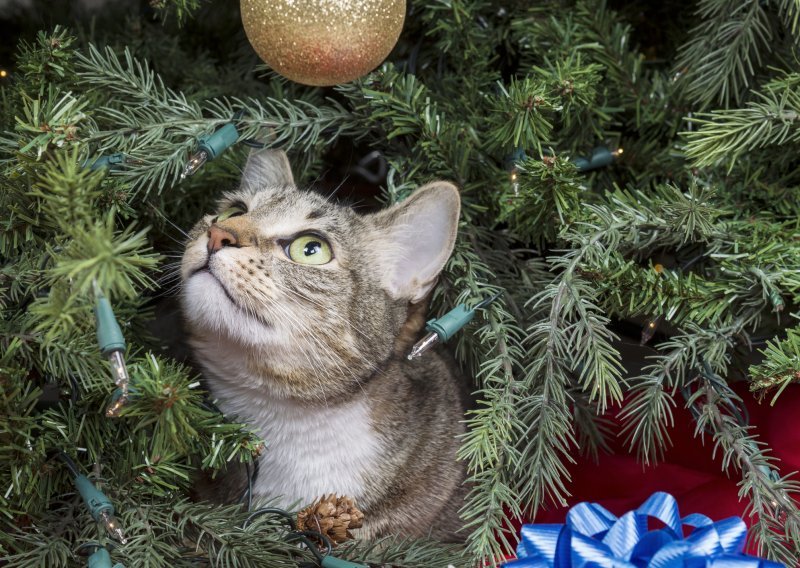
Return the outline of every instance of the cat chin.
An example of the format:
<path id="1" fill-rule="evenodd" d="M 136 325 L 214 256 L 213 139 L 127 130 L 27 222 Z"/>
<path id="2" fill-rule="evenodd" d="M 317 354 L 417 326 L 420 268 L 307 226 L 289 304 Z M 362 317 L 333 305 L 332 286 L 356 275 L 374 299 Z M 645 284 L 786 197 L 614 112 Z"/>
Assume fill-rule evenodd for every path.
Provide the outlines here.
<path id="1" fill-rule="evenodd" d="M 183 292 L 184 313 L 196 333 L 223 335 L 240 344 L 254 347 L 273 346 L 285 344 L 285 335 L 274 327 L 250 315 L 234 303 L 219 281 L 210 273 L 201 271 L 196 273 L 185 282 Z"/>

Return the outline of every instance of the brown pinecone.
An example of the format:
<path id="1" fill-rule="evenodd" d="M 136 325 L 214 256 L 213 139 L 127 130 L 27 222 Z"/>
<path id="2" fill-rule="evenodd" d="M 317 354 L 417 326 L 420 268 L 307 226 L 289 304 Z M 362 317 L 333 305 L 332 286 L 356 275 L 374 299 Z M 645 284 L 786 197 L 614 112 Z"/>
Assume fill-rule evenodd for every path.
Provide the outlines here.
<path id="1" fill-rule="evenodd" d="M 328 537 L 334 545 L 354 538 L 349 529 L 356 529 L 362 526 L 364 515 L 356 506 L 353 498 L 345 496 L 338 497 L 334 494 L 323 497 L 313 504 L 299 512 L 297 516 L 297 528 L 301 531 L 306 530 L 318 532 Z"/>

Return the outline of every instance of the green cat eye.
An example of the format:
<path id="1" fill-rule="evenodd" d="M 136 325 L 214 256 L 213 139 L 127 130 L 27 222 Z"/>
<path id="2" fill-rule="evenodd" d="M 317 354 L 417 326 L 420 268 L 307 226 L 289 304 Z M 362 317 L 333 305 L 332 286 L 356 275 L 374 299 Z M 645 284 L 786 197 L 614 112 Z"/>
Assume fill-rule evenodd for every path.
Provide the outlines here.
<path id="1" fill-rule="evenodd" d="M 330 262 L 333 256 L 330 245 L 322 238 L 316 235 L 308 234 L 297 237 L 286 246 L 286 253 L 289 258 L 295 262 L 303 264 L 320 265 Z"/>
<path id="2" fill-rule="evenodd" d="M 226 219 L 241 215 L 247 212 L 246 206 L 243 204 L 237 203 L 232 205 L 226 209 L 219 215 L 215 218 L 215 222 L 225 221 Z"/>

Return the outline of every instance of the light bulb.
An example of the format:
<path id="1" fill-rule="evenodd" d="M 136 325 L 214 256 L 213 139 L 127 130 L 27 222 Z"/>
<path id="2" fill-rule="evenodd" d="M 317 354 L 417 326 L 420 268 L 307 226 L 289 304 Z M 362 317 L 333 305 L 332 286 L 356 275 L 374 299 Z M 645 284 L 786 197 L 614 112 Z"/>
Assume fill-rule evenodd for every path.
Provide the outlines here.
<path id="1" fill-rule="evenodd" d="M 108 359 L 110 363 L 115 383 L 118 389 L 113 401 L 106 410 L 106 417 L 118 417 L 122 409 L 127 403 L 129 399 L 129 375 L 124 358 L 121 350 L 113 350 L 108 355 Z"/>
<path id="2" fill-rule="evenodd" d="M 126 544 L 127 541 L 119 523 L 113 514 L 107 510 L 102 510 L 99 514 L 100 519 L 99 520 L 104 526 L 108 533 L 118 540 L 121 544 Z"/>
<path id="3" fill-rule="evenodd" d="M 643 328 L 641 334 L 641 338 L 640 345 L 644 345 L 648 343 L 654 336 L 658 328 L 658 326 L 662 318 L 659 316 L 648 321 Z"/>
<path id="4" fill-rule="evenodd" d="M 424 353 L 430 349 L 440 341 L 440 338 L 438 334 L 434 332 L 430 332 L 412 347 L 411 351 L 407 357 L 410 360 L 421 357 Z"/>
<path id="5" fill-rule="evenodd" d="M 515 197 L 519 197 L 519 191 L 518 172 L 516 166 L 511 172 L 510 177 Z"/>
<path id="6" fill-rule="evenodd" d="M 189 176 L 193 175 L 209 160 L 209 155 L 207 151 L 203 150 L 200 150 L 191 156 L 180 176 L 182 180 Z"/>

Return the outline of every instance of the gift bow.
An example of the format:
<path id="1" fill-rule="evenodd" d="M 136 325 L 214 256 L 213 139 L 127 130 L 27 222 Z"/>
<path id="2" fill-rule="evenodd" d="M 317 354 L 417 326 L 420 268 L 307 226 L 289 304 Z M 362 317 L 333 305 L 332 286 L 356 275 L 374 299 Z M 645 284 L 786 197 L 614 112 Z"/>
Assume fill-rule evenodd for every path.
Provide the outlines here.
<path id="1" fill-rule="evenodd" d="M 742 554 L 748 529 L 740 517 L 731 517 L 715 523 L 702 514 L 692 514 L 681 518 L 674 498 L 669 493 L 659 492 L 654 494 L 635 511 L 631 511 L 618 518 L 600 505 L 592 503 L 579 503 L 568 512 L 566 524 L 523 525 L 521 532 L 521 540 L 517 549 L 517 560 L 504 564 L 505 568 L 783 568 L 782 564 Z M 648 530 L 648 517 L 655 518 L 665 525 L 662 529 Z M 683 536 L 683 525 L 695 528 L 687 538 Z"/>

